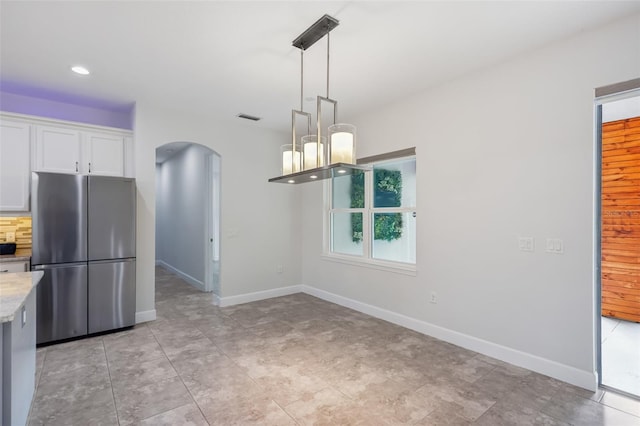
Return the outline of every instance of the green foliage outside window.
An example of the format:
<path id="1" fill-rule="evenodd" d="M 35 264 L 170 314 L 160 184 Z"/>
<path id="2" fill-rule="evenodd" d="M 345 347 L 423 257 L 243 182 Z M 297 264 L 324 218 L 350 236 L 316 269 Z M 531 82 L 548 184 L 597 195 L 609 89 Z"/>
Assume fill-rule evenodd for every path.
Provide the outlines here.
<path id="1" fill-rule="evenodd" d="M 402 183 L 402 177 L 401 172 L 396 170 L 374 169 L 374 207 L 401 207 Z M 373 215 L 374 240 L 379 240 L 392 241 L 402 237 L 402 213 L 377 213 Z M 364 208 L 364 172 L 356 173 L 351 176 L 351 208 Z M 362 241 L 363 235 L 363 221 L 362 214 L 358 213 L 351 213 L 352 235 L 352 240 L 357 243 Z"/>

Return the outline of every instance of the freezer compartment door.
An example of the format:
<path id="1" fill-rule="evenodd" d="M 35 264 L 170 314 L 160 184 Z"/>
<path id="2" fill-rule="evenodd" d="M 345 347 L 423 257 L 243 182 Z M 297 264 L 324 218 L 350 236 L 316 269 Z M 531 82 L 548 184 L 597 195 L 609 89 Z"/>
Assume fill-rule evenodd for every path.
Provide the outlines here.
<path id="1" fill-rule="evenodd" d="M 60 265 L 35 265 L 33 270 L 42 270 L 44 274 L 42 279 L 36 289 L 36 343 L 40 344 L 75 337 L 87 335 L 87 264 Z"/>
<path id="2" fill-rule="evenodd" d="M 88 236 L 89 246 L 88 251 L 89 261 L 98 260 L 130 258 L 135 257 L 136 200 L 135 179 L 114 177 L 88 176 Z"/>
<path id="3" fill-rule="evenodd" d="M 85 176 L 65 174 L 32 172 L 32 265 L 80 262 L 87 260 L 87 180 Z"/>
<path id="4" fill-rule="evenodd" d="M 135 324 L 136 287 L 135 280 L 135 271 L 136 263 L 134 259 L 126 260 L 94 262 L 89 263 L 88 321 L 90 334 L 105 331 L 131 326 Z"/>

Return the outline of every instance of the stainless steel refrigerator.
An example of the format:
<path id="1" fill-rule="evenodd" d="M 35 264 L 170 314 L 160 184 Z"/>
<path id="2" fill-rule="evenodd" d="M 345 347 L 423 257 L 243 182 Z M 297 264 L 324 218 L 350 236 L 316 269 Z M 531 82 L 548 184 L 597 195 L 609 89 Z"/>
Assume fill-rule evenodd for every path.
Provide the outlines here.
<path id="1" fill-rule="evenodd" d="M 32 178 L 32 270 L 44 270 L 44 276 L 37 288 L 36 314 L 36 342 L 40 344 L 131 326 L 135 324 L 135 235 L 136 195 L 135 180 L 130 178 L 73 175 L 65 174 L 34 172 Z"/>

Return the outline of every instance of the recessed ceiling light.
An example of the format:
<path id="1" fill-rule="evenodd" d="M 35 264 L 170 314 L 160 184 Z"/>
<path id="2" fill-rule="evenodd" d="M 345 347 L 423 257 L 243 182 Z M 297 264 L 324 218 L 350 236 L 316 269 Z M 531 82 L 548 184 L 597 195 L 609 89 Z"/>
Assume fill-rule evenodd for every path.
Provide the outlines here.
<path id="1" fill-rule="evenodd" d="M 342 169 L 340 169 L 337 171 L 339 174 L 343 174 L 346 173 L 346 170 Z"/>
<path id="2" fill-rule="evenodd" d="M 292 184 L 295 183 L 295 180 L 291 179 L 287 181 L 289 182 L 288 183 Z"/>
<path id="3" fill-rule="evenodd" d="M 72 66 L 71 69 L 73 72 L 82 75 L 86 75 L 90 74 L 90 71 L 86 68 L 82 66 L 78 65 L 74 66 Z"/>
<path id="4" fill-rule="evenodd" d="M 310 179 L 317 179 L 317 176 L 316 175 L 312 175 L 311 174 Z"/>

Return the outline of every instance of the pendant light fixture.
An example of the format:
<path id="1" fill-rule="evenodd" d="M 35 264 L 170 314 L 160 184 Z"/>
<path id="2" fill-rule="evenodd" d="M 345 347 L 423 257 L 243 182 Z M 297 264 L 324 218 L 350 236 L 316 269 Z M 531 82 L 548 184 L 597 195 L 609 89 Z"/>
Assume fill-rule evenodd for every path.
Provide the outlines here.
<path id="1" fill-rule="evenodd" d="M 292 137 L 291 144 L 281 146 L 282 175 L 268 180 L 272 182 L 294 184 L 352 174 L 356 171 L 369 170 L 369 167 L 356 165 L 356 129 L 354 125 L 343 123 L 337 123 L 337 101 L 329 97 L 330 31 L 339 25 L 339 21 L 328 15 L 324 15 L 293 41 L 292 45 L 301 50 L 301 75 L 300 110 L 292 110 Z M 317 110 L 316 135 L 310 134 L 311 114 L 303 111 L 304 51 L 326 35 L 327 39 L 327 65 L 326 96 L 317 96 Z M 322 109 L 323 104 L 331 104 L 333 108 L 333 118 L 330 126 L 324 128 Z M 300 137 L 297 133 L 297 121 L 299 117 L 306 118 L 306 134 Z"/>

